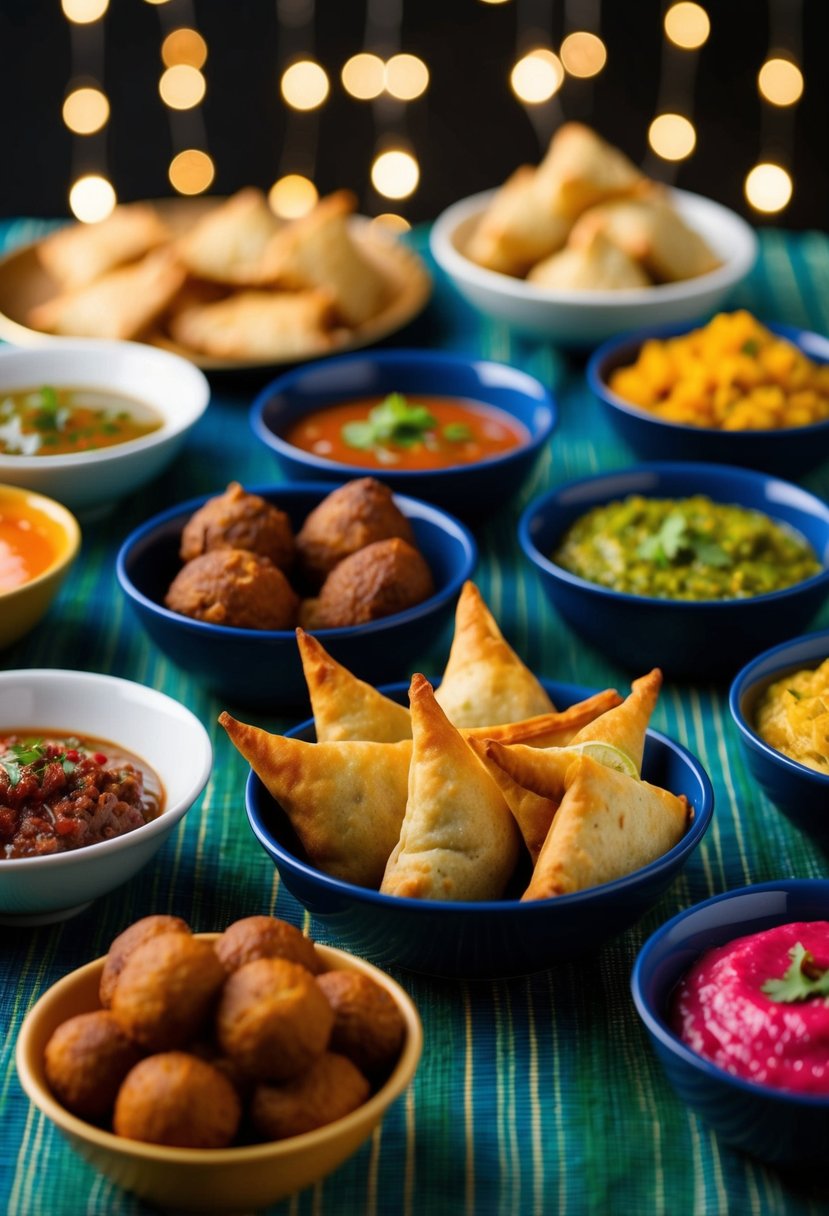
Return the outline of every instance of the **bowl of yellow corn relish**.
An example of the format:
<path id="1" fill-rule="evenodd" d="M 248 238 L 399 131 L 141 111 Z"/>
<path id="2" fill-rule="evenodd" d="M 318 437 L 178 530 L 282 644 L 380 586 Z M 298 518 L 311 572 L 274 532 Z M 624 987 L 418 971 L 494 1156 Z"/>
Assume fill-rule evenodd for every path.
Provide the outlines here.
<path id="1" fill-rule="evenodd" d="M 763 324 L 746 310 L 718 314 L 703 326 L 679 331 L 671 329 L 628 335 L 602 345 L 588 362 L 588 380 L 616 430 L 641 459 L 696 460 L 739 465 L 790 477 L 800 476 L 829 457 L 829 337 L 779 324 Z"/>

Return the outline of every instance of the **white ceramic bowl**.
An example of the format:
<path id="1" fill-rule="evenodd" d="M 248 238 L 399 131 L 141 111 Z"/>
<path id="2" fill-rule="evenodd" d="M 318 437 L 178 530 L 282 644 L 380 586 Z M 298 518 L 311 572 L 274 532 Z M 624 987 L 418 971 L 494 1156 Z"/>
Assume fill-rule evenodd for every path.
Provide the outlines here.
<path id="1" fill-rule="evenodd" d="M 13 728 L 32 728 L 100 738 L 120 745 L 145 760 L 162 780 L 166 797 L 159 817 L 121 836 L 69 852 L 31 858 L 0 858 L 0 923 L 16 925 L 48 923 L 65 919 L 85 909 L 93 900 L 126 882 L 151 859 L 204 789 L 212 767 L 212 748 L 205 728 L 192 713 L 170 697 L 131 681 L 96 673 L 55 669 L 26 669 L 0 672 L 0 737 Z"/>
<path id="2" fill-rule="evenodd" d="M 119 500 L 159 474 L 172 459 L 207 406 L 211 390 L 204 374 L 183 358 L 163 350 L 136 343 L 83 339 L 65 339 L 44 347 L 30 349 L 8 348 L 0 349 L 0 400 L 6 391 L 43 386 L 107 389 L 145 403 L 162 416 L 163 424 L 157 431 L 127 442 L 95 450 L 64 455 L 44 456 L 0 455 L 0 482 L 21 486 L 53 497 L 84 518 L 108 510 Z"/>
<path id="3" fill-rule="evenodd" d="M 711 200 L 685 191 L 672 190 L 672 202 L 687 223 L 704 237 L 723 264 L 714 271 L 690 280 L 635 290 L 603 291 L 563 291 L 538 287 L 523 280 L 482 268 L 465 256 L 466 243 L 495 191 L 490 191 L 466 198 L 450 206 L 433 225 L 430 241 L 433 256 L 464 298 L 483 313 L 518 330 L 538 334 L 565 345 L 590 346 L 627 330 L 691 321 L 718 308 L 733 287 L 747 276 L 756 258 L 757 238 L 751 226 L 734 212 Z"/>

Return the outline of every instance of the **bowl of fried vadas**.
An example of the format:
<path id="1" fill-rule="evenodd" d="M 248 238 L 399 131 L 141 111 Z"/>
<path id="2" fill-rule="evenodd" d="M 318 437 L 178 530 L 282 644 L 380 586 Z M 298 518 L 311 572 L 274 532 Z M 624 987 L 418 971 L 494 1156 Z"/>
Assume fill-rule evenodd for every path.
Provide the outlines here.
<path id="1" fill-rule="evenodd" d="M 233 482 L 222 492 L 183 503 L 149 520 L 126 539 L 116 560 L 120 588 L 151 638 L 175 663 L 233 703 L 269 708 L 308 705 L 308 695 L 294 633 L 298 625 L 320 636 L 338 660 L 372 683 L 407 672 L 410 661 L 451 625 L 454 601 L 477 561 L 476 543 L 467 528 L 447 512 L 417 499 L 395 495 L 375 478 L 365 477 L 333 489 L 329 483 L 307 483 L 247 488 Z"/>
<path id="2" fill-rule="evenodd" d="M 112 943 L 108 954 L 65 976 L 42 995 L 23 1021 L 16 1048 L 17 1073 L 29 1098 L 58 1128 L 75 1151 L 113 1182 L 162 1207 L 200 1211 L 238 1211 L 262 1208 L 325 1177 L 358 1149 L 413 1079 L 423 1046 L 419 1013 L 403 988 L 378 968 L 343 951 L 316 945 L 289 922 L 257 914 L 234 922 L 222 933 L 195 933 L 179 916 L 150 915 L 127 927 Z"/>
<path id="3" fill-rule="evenodd" d="M 435 221 L 430 240 L 433 255 L 461 295 L 483 313 L 517 328 L 572 346 L 589 346 L 630 329 L 690 321 L 715 309 L 752 268 L 758 244 L 753 230 L 740 216 L 712 200 L 650 180 L 624 154 L 582 123 L 568 122 L 558 128 L 539 166 L 521 165 L 501 187 L 455 202 Z"/>
<path id="4" fill-rule="evenodd" d="M 245 804 L 253 832 L 274 863 L 287 890 L 341 943 L 375 962 L 446 977 L 485 978 L 529 973 L 590 952 L 633 923 L 651 907 L 696 849 L 714 812 L 712 786 L 698 758 L 648 725 L 662 682 L 657 669 L 636 680 L 628 696 L 537 679 L 508 644 L 474 584 L 467 582 L 459 600 L 452 648 L 440 682 L 416 673 L 411 682 L 378 690 L 359 680 L 327 654 L 319 639 L 300 632 L 298 639 L 315 718 L 282 737 L 222 713 L 220 721 L 251 768 Z"/>

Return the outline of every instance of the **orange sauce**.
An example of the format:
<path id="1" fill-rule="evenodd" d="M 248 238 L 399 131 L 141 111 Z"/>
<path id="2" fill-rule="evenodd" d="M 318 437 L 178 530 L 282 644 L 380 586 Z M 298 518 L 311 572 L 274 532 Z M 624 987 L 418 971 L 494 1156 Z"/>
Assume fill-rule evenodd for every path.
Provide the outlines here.
<path id="1" fill-rule="evenodd" d="M 0 592 L 12 590 L 36 578 L 47 570 L 55 561 L 59 552 L 60 528 L 46 516 L 4 505 L 0 501 Z"/>

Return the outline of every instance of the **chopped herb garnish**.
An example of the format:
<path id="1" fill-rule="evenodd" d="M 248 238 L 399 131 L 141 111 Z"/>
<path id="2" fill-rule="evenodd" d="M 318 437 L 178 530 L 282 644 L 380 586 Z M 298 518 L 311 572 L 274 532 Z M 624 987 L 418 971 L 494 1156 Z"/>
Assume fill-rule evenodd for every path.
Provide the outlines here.
<path id="1" fill-rule="evenodd" d="M 471 429 L 467 424 L 460 422 L 457 422 L 444 425 L 442 433 L 445 439 L 451 442 L 461 442 L 470 440 L 474 437 Z"/>
<path id="2" fill-rule="evenodd" d="M 40 780 L 49 764 L 59 763 L 67 777 L 75 771 L 76 761 L 68 758 L 67 750 L 56 751 L 54 747 L 39 739 L 31 739 L 24 742 L 12 744 L 4 754 L 0 754 L 0 768 L 5 770 L 12 788 L 18 785 L 22 776 L 21 769 L 25 766 L 31 766 L 35 776 Z M 71 739 L 64 742 L 69 745 L 69 751 L 78 740 Z"/>
<path id="3" fill-rule="evenodd" d="M 667 568 L 671 563 L 699 561 L 706 565 L 724 569 L 731 565 L 731 559 L 722 547 L 706 538 L 695 534 L 684 516 L 679 512 L 672 512 L 665 519 L 656 533 L 642 541 L 637 550 L 637 556 L 654 562 L 662 568 Z"/>
<path id="4" fill-rule="evenodd" d="M 392 393 L 369 411 L 367 420 L 347 423 L 342 427 L 342 438 L 348 446 L 365 450 L 392 444 L 407 448 L 423 442 L 426 433 L 435 429 L 437 425 L 435 418 L 425 406 L 409 402 L 402 394 Z"/>
<path id="5" fill-rule="evenodd" d="M 811 953 L 799 942 L 788 952 L 792 962 L 781 978 L 767 980 L 762 986 L 763 993 L 776 1003 L 793 1003 L 809 999 L 814 996 L 829 996 L 829 969 L 818 968 Z"/>
<path id="6" fill-rule="evenodd" d="M 760 345 L 757 339 L 753 338 L 749 338 L 744 342 L 740 348 L 741 352 L 752 357 L 756 356 L 759 353 Z"/>
<path id="7" fill-rule="evenodd" d="M 787 690 L 794 699 L 798 701 L 802 700 L 803 694 L 796 689 L 790 687 Z"/>

